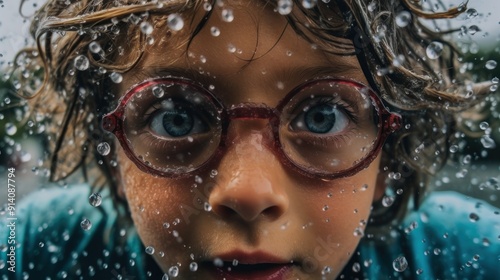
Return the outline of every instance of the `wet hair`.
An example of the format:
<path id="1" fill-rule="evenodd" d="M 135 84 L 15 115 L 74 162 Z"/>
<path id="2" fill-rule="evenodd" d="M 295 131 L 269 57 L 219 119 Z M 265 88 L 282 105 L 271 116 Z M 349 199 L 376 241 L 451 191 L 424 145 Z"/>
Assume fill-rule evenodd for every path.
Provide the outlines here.
<path id="1" fill-rule="evenodd" d="M 448 146 L 456 128 L 455 121 L 457 113 L 471 107 L 481 99 L 481 94 L 465 76 L 457 72 L 459 52 L 443 37 L 454 30 L 433 30 L 422 21 L 452 18 L 466 10 L 465 5 L 440 12 L 433 12 L 423 7 L 422 1 L 349 0 L 345 1 L 318 1 L 313 8 L 305 8 L 300 1 L 294 1 L 295 12 L 285 15 L 289 25 L 301 36 L 326 52 L 334 52 L 340 55 L 356 55 L 370 84 L 391 110 L 400 113 L 404 120 L 404 128 L 390 138 L 384 146 L 381 171 L 387 174 L 387 196 L 395 200 L 375 202 L 370 222 L 370 226 L 386 224 L 403 215 L 412 197 L 412 205 L 417 206 L 425 193 L 427 176 L 434 174 L 444 165 L 448 157 Z M 138 63 L 150 38 L 141 31 L 141 22 L 149 22 L 157 26 L 165 23 L 166 15 L 176 12 L 189 17 L 193 10 L 206 8 L 206 15 L 197 22 L 191 21 L 193 28 L 191 39 L 202 29 L 213 11 L 207 5 L 216 5 L 215 1 L 77 0 L 73 1 L 49 0 L 33 17 L 31 33 L 37 44 L 37 48 L 25 49 L 17 55 L 14 74 L 23 86 L 19 93 L 30 100 L 33 111 L 46 126 L 49 140 L 47 160 L 51 181 L 64 180 L 80 168 L 86 181 L 96 188 L 108 187 L 117 191 L 119 176 L 114 176 L 117 163 L 113 145 L 109 156 L 98 149 L 100 143 L 113 141 L 111 135 L 103 131 L 100 125 L 101 117 L 111 110 L 116 102 L 113 79 L 130 70 Z M 264 4 L 279 9 L 278 1 L 263 1 Z M 188 47 L 190 40 L 179 47 Z"/>

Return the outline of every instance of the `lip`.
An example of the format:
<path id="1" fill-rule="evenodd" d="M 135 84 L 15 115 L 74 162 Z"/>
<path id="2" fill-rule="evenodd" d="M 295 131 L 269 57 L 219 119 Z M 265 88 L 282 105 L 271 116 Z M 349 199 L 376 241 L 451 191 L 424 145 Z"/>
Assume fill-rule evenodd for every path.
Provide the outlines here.
<path id="1" fill-rule="evenodd" d="M 219 259 L 224 262 L 222 266 L 216 266 L 213 261 L 211 262 L 205 262 L 215 279 L 238 280 L 284 280 L 292 269 L 294 265 L 292 261 L 280 258 L 268 253 L 260 251 L 249 253 L 241 251 L 233 251 L 228 253 L 217 255 L 214 260 Z M 233 260 L 237 260 L 237 265 L 233 264 Z"/>

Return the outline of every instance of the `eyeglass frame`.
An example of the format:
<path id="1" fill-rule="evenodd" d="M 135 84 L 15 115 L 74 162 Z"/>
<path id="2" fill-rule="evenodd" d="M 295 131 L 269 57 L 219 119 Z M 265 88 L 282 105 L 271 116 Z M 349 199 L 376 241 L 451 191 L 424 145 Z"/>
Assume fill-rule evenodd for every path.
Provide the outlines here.
<path id="1" fill-rule="evenodd" d="M 214 162 L 218 162 L 224 154 L 226 149 L 227 134 L 231 121 L 237 119 L 268 119 L 273 135 L 273 151 L 282 164 L 293 169 L 297 173 L 307 177 L 328 180 L 351 176 L 366 168 L 377 156 L 389 135 L 400 129 L 402 121 L 400 114 L 390 112 L 372 89 L 358 82 L 349 79 L 329 78 L 320 78 L 309 80 L 297 86 L 282 98 L 276 107 L 272 108 L 264 104 L 258 104 L 245 102 L 234 105 L 228 108 L 219 100 L 215 94 L 198 83 L 190 79 L 173 76 L 149 79 L 131 87 L 120 100 L 116 108 L 102 117 L 102 128 L 114 134 L 118 140 L 128 158 L 142 171 L 148 174 L 175 179 L 190 177 L 195 172 L 202 172 Z M 380 127 L 378 131 L 374 148 L 363 158 L 359 162 L 347 169 L 332 173 L 326 173 L 312 172 L 303 168 L 287 156 L 280 140 L 279 128 L 282 111 L 292 98 L 303 89 L 316 83 L 333 83 L 356 87 L 359 90 L 365 88 L 378 114 Z M 126 106 L 133 96 L 144 89 L 165 82 L 192 87 L 208 98 L 214 105 L 220 117 L 221 128 L 219 144 L 208 159 L 192 170 L 179 173 L 161 171 L 148 166 L 145 162 L 140 160 L 128 142 L 124 126 Z"/>

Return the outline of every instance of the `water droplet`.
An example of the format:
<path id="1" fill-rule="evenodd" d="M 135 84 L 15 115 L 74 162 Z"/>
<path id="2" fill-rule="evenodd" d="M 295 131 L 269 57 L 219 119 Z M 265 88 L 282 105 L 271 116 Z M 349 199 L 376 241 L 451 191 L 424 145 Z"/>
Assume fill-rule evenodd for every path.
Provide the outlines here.
<path id="1" fill-rule="evenodd" d="M 470 8 L 472 9 L 468 9 L 466 13 L 467 14 L 467 18 L 470 19 L 474 18 L 479 15 L 478 14 L 478 13 L 476 9 Z"/>
<path id="2" fill-rule="evenodd" d="M 204 10 L 208 12 L 208 11 L 212 10 L 212 6 L 211 3 L 207 2 L 206 1 L 203 5 Z"/>
<path id="3" fill-rule="evenodd" d="M 315 6 L 317 2 L 317 0 L 302 0 L 302 6 L 307 9 L 311 9 L 311 8 L 315 7 Z"/>
<path id="4" fill-rule="evenodd" d="M 218 258 L 215 258 L 213 261 L 214 266 L 219 267 L 223 267 L 224 263 L 222 259 Z"/>
<path id="5" fill-rule="evenodd" d="M 496 147 L 496 144 L 494 140 L 488 135 L 483 135 L 481 138 L 480 142 L 481 142 L 484 148 L 488 149 L 492 149 Z"/>
<path id="6" fill-rule="evenodd" d="M 97 152 L 101 155 L 105 156 L 109 154 L 111 150 L 110 145 L 106 142 L 102 142 L 97 145 Z"/>
<path id="7" fill-rule="evenodd" d="M 458 150 L 458 146 L 456 145 L 451 145 L 449 148 L 449 152 L 452 153 L 456 153 Z"/>
<path id="8" fill-rule="evenodd" d="M 352 267 L 352 271 L 355 272 L 359 272 L 361 269 L 361 265 L 357 262 L 355 262 Z"/>
<path id="9" fill-rule="evenodd" d="M 408 263 L 405 257 L 403 256 L 399 256 L 394 260 L 392 266 L 393 264 L 393 269 L 398 272 L 403 272 L 408 267 Z"/>
<path id="10" fill-rule="evenodd" d="M 469 215 L 469 219 L 471 222 L 475 222 L 479 221 L 480 217 L 475 213 L 470 213 Z"/>
<path id="11" fill-rule="evenodd" d="M 438 248 L 435 248 L 433 251 L 434 255 L 439 255 L 441 252 L 442 251 Z"/>
<path id="12" fill-rule="evenodd" d="M 215 169 L 214 169 L 210 171 L 210 177 L 213 178 L 217 176 L 218 175 L 218 171 Z"/>
<path id="13" fill-rule="evenodd" d="M 148 246 L 145 248 L 145 252 L 150 255 L 153 255 L 155 251 L 154 247 L 152 246 Z"/>
<path id="14" fill-rule="evenodd" d="M 368 6 L 368 11 L 370 12 L 374 12 L 377 7 L 377 3 L 374 1 L 372 1 Z"/>
<path id="15" fill-rule="evenodd" d="M 397 25 L 400 27 L 405 27 L 409 24 L 411 20 L 411 16 L 410 12 L 406 11 L 402 11 L 397 15 L 395 20 Z"/>
<path id="16" fill-rule="evenodd" d="M 101 205 L 102 201 L 102 196 L 98 193 L 94 193 L 89 196 L 89 202 L 93 207 L 97 207 Z"/>
<path id="17" fill-rule="evenodd" d="M 85 219 L 82 220 L 80 224 L 81 228 L 86 231 L 91 229 L 92 225 L 92 224 L 89 220 L 85 218 Z"/>
<path id="18" fill-rule="evenodd" d="M 417 275 L 421 275 L 423 272 L 423 270 L 421 269 L 417 269 L 416 272 Z"/>
<path id="19" fill-rule="evenodd" d="M 189 268 L 191 272 L 192 271 L 194 272 L 198 270 L 198 264 L 196 262 L 192 262 L 189 264 Z"/>
<path id="20" fill-rule="evenodd" d="M 470 155 L 465 155 L 462 160 L 463 164 L 469 164 L 471 162 L 472 156 Z"/>
<path id="21" fill-rule="evenodd" d="M 89 61 L 87 57 L 83 55 L 78 55 L 74 60 L 74 65 L 77 70 L 83 71 L 88 69 L 90 65 Z"/>
<path id="22" fill-rule="evenodd" d="M 159 86 L 156 86 L 152 88 L 152 92 L 155 97 L 159 98 L 163 97 L 164 93 L 164 92 L 163 88 Z"/>
<path id="23" fill-rule="evenodd" d="M 473 25 L 469 27 L 468 30 L 469 34 L 472 35 L 473 35 L 480 31 L 480 29 L 477 25 Z"/>
<path id="24" fill-rule="evenodd" d="M 232 22 L 234 20 L 234 16 L 233 11 L 232 9 L 227 8 L 222 10 L 222 17 L 223 21 L 228 22 Z"/>
<path id="25" fill-rule="evenodd" d="M 163 223 L 163 225 L 164 228 L 169 228 L 170 226 L 171 225 L 167 222 Z"/>
<path id="26" fill-rule="evenodd" d="M 382 200 L 382 205 L 385 207 L 390 207 L 394 202 L 395 198 L 391 196 L 384 196 Z"/>
<path id="27" fill-rule="evenodd" d="M 332 272 L 332 268 L 328 266 L 325 266 L 322 271 L 322 273 L 321 271 L 322 275 L 327 275 L 331 273 Z"/>
<path id="28" fill-rule="evenodd" d="M 322 211 L 326 211 L 330 208 L 329 207 L 328 205 L 324 205 L 322 209 Z"/>
<path id="29" fill-rule="evenodd" d="M 481 130 L 485 130 L 489 128 L 489 124 L 488 122 L 484 122 L 484 121 L 480 123 L 479 126 Z"/>
<path id="30" fill-rule="evenodd" d="M 485 66 L 488 70 L 492 70 L 496 68 L 497 66 L 497 62 L 494 60 L 488 60 L 485 65 Z"/>
<path id="31" fill-rule="evenodd" d="M 12 123 L 9 122 L 5 124 L 5 130 L 6 134 L 11 136 L 15 134 L 16 134 L 17 131 L 17 127 Z"/>
<path id="32" fill-rule="evenodd" d="M 168 275 L 166 274 L 165 273 L 162 277 L 162 280 L 169 280 L 170 279 Z"/>
<path id="33" fill-rule="evenodd" d="M 146 35 L 150 35 L 153 31 L 153 26 L 148 22 L 145 21 L 140 23 L 140 29 L 142 33 Z"/>
<path id="34" fill-rule="evenodd" d="M 354 236 L 359 237 L 363 237 L 364 235 L 364 231 L 362 227 L 356 227 L 356 228 L 353 233 Z"/>
<path id="35" fill-rule="evenodd" d="M 117 83 L 117 84 L 122 82 L 123 78 L 124 77 L 120 74 L 116 72 L 111 72 L 109 76 L 112 81 L 112 82 Z"/>
<path id="36" fill-rule="evenodd" d="M 172 277 L 177 277 L 179 274 L 179 268 L 177 266 L 173 266 L 171 267 L 170 267 L 168 271 L 168 275 Z"/>
<path id="37" fill-rule="evenodd" d="M 212 210 L 212 206 L 207 202 L 205 202 L 204 205 L 204 209 L 205 211 L 210 212 Z"/>
<path id="38" fill-rule="evenodd" d="M 93 53 L 99 53 L 102 49 L 99 43 L 98 43 L 94 41 L 89 44 L 89 50 Z"/>
<path id="39" fill-rule="evenodd" d="M 500 80 L 498 77 L 493 77 L 495 78 L 492 78 L 491 82 L 494 84 L 498 84 Z"/>
<path id="40" fill-rule="evenodd" d="M 443 51 L 443 44 L 439 42 L 435 41 L 433 41 L 427 46 L 426 50 L 426 54 L 428 58 L 432 59 L 436 59 L 440 57 Z"/>
<path id="41" fill-rule="evenodd" d="M 170 29 L 174 31 L 178 31 L 182 29 L 184 26 L 184 22 L 182 18 L 179 14 L 175 13 L 174 14 L 170 14 L 167 18 L 167 24 Z"/>
<path id="42" fill-rule="evenodd" d="M 278 12 L 282 15 L 287 15 L 291 12 L 293 8 L 293 4 L 292 0 L 279 0 L 278 3 Z"/>
<path id="43" fill-rule="evenodd" d="M 218 27 L 212 26 L 210 29 L 211 35 L 215 37 L 219 36 L 220 34 L 220 29 Z"/>
<path id="44" fill-rule="evenodd" d="M 498 84 L 495 84 L 490 86 L 490 91 L 493 92 L 497 90 L 498 88 Z"/>

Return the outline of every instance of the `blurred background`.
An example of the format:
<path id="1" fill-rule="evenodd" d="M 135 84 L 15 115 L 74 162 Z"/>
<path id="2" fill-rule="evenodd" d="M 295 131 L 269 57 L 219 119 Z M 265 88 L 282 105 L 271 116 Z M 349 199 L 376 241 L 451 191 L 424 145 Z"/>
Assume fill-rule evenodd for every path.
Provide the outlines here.
<path id="1" fill-rule="evenodd" d="M 8 70 L 17 51 L 23 47 L 33 45 L 28 35 L 29 26 L 28 21 L 20 15 L 29 16 L 44 2 L 40 0 L 27 0 L 21 12 L 19 8 L 20 0 L 0 0 L 0 183 L 0 210 L 7 199 L 7 179 L 6 174 L 7 168 L 15 167 L 17 199 L 47 184 L 47 172 L 41 168 L 45 141 L 43 124 L 35 124 L 27 120 L 25 102 L 16 96 L 16 85 L 9 80 Z M 481 114 L 481 118 L 463 124 L 475 133 L 474 137 L 467 136 L 457 141 L 451 148 L 450 152 L 452 156 L 449 163 L 431 183 L 433 188 L 438 191 L 453 189 L 484 200 L 500 207 L 500 115 L 499 90 L 486 101 L 485 109 Z M 462 28 L 462 32 L 457 32 L 452 35 L 463 53 L 464 71 L 471 71 L 477 80 L 492 81 L 498 88 L 498 78 L 500 78 L 500 50 L 500 0 L 469 0 L 468 10 L 462 15 L 448 23 L 441 22 L 428 24 L 437 29 Z M 462 1 L 446 0 L 432 8 L 439 10 L 460 5 Z"/>

